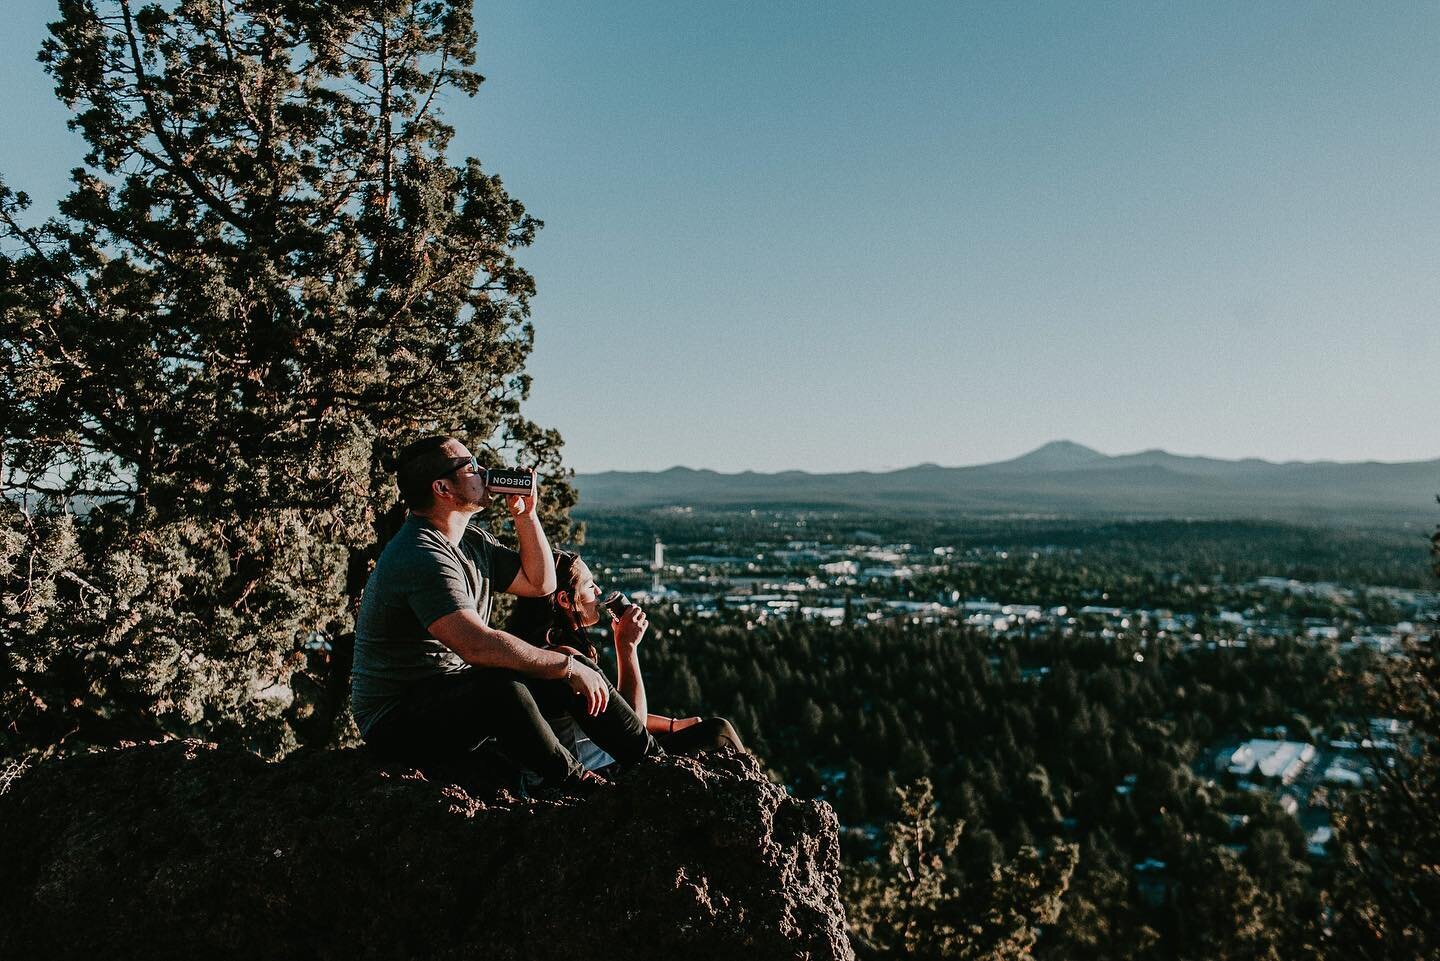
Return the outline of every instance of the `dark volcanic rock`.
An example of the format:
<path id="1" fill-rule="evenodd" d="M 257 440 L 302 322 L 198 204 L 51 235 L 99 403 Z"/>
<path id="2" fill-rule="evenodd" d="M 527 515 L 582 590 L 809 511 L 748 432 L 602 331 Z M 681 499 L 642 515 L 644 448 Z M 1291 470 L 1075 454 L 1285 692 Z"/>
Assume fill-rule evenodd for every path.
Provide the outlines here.
<path id="1" fill-rule="evenodd" d="M 32 768 L 0 800 L 0 958 L 441 958 L 694 961 L 698 959 L 851 959 L 839 897 L 837 823 L 828 805 L 796 800 L 765 780 L 749 756 L 717 755 L 702 761 L 672 757 L 647 763 L 588 800 L 540 801 L 483 798 L 397 770 L 381 770 L 358 751 L 295 756 L 275 765 L 238 751 L 195 742 L 170 742 L 69 758 Z"/>

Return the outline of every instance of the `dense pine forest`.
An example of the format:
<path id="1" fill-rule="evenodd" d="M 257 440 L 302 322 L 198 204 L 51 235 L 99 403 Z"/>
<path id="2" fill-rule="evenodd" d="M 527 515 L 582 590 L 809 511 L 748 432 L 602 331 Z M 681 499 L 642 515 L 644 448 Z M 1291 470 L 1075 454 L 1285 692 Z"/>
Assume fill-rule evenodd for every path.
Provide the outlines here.
<path id="1" fill-rule="evenodd" d="M 679 604 L 658 609 L 645 656 L 652 704 L 671 714 L 716 713 L 729 717 L 792 792 L 829 799 L 841 818 L 855 916 L 875 909 L 872 878 L 897 858 L 913 858 L 913 834 L 895 830 L 925 816 L 943 881 L 962 891 L 1029 859 L 1028 884 L 1041 886 L 1045 867 L 1073 867 L 1055 922 L 1034 933 L 1036 956 L 1060 958 L 1300 958 L 1335 950 L 1333 894 L 1339 849 L 1307 851 L 1307 828 L 1268 791 L 1243 789 L 1218 763 L 1218 748 L 1265 734 L 1323 745 L 1358 735 L 1378 706 L 1364 697 L 1362 679 L 1386 673 L 1385 658 L 1365 649 L 1287 637 L 1239 646 L 1150 637 L 1057 636 L 993 639 L 964 625 L 918 624 L 902 618 L 834 626 L 784 616 L 759 624 L 741 613 L 699 618 Z M 909 590 L 918 596 L 949 588 L 1046 603 L 1072 602 L 1094 591 L 1117 601 L 1185 608 L 1214 602 L 1219 574 L 1304 571 L 1357 583 L 1407 570 L 1416 583 L 1429 573 L 1422 538 L 1366 539 L 1343 532 L 1252 524 L 1192 525 L 1166 522 L 1003 529 L 1016 557 L 963 569 L 951 584 L 919 579 Z M 589 552 L 598 557 L 644 547 L 634 520 L 592 519 Z M 727 537 L 773 537 L 747 516 L 703 523 Z M 878 957 L 915 952 L 915 944 L 858 943 Z M 1347 792 L 1321 786 L 1317 803 L 1343 813 Z M 1348 616 L 1321 602 L 1300 602 L 1298 615 Z M 981 523 L 969 535 L 993 542 L 1001 528 Z M 1064 541 L 1065 550 L 1040 553 L 1030 547 Z M 893 922 L 898 901 L 893 891 L 885 904 Z"/>
<path id="2" fill-rule="evenodd" d="M 1042 941 L 1042 952 L 1069 957 L 1240 957 L 1272 942 L 1291 956 L 1323 883 L 1306 860 L 1301 825 L 1272 802 L 1222 787 L 1194 768 L 1211 742 L 1303 718 L 1339 724 L 1340 712 L 1325 681 L 1340 664 L 1332 654 L 1284 645 L 1265 651 L 1209 651 L 1138 663 L 1105 643 L 1037 644 L 996 650 L 967 632 L 888 626 L 844 629 L 788 622 L 759 630 L 656 618 L 660 632 L 649 660 L 659 709 L 683 716 L 700 709 L 729 716 L 792 791 L 831 800 L 846 827 L 845 851 L 856 863 L 879 855 L 884 826 L 898 815 L 898 788 L 927 777 L 932 782 L 941 823 L 966 822 L 954 863 L 967 876 L 982 876 L 1027 845 L 1048 849 L 1067 839 L 1081 845 L 1082 855 L 1060 922 Z M 1170 864 L 1160 905 L 1149 906 L 1133 884 L 1131 866 L 1153 858 Z M 1251 903 L 1263 913 L 1262 923 L 1247 930 L 1235 909 Z"/>

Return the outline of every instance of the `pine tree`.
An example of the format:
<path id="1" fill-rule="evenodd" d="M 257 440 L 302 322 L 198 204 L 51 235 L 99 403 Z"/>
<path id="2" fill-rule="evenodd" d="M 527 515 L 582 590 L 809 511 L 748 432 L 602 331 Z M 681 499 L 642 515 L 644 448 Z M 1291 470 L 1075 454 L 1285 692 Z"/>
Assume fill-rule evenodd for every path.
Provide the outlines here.
<path id="1" fill-rule="evenodd" d="M 1288 920 L 1275 892 L 1264 890 L 1228 850 L 1218 848 L 1198 849 L 1186 851 L 1185 863 L 1181 865 L 1183 916 L 1177 938 L 1181 945 L 1181 957 L 1203 961 L 1278 961 L 1282 958 L 1302 956 L 1284 952 L 1284 938 Z"/>
<path id="2" fill-rule="evenodd" d="M 1060 845 L 1044 858 L 1032 847 L 977 878 L 960 879 L 954 857 L 965 825 L 961 821 L 943 833 L 937 825 L 933 788 L 926 778 L 899 792 L 899 816 L 890 824 L 886 864 L 867 864 L 849 878 L 847 907 L 859 957 L 913 957 L 1004 961 L 1028 957 L 1042 925 L 1054 923 L 1078 856 L 1074 845 Z"/>
<path id="3" fill-rule="evenodd" d="M 860 763 L 852 759 L 847 765 L 839 803 L 837 807 L 844 823 L 851 827 L 865 823 L 869 817 L 868 799 L 866 793 L 866 775 Z"/>
<path id="4" fill-rule="evenodd" d="M 1333 958 L 1385 959 L 1403 957 L 1434 961 L 1440 957 L 1440 827 L 1435 814 L 1440 805 L 1440 634 L 1408 646 L 1401 657 L 1386 657 L 1360 679 L 1355 714 L 1362 725 L 1368 717 L 1392 718 L 1404 725 L 1404 749 L 1391 758 L 1374 757 L 1377 782 L 1371 789 L 1353 794 L 1338 813 L 1336 828 L 1337 870 L 1329 906 L 1332 914 L 1324 947 L 1326 955 Z M 1336 670 L 1331 679 L 1342 695 L 1356 687 L 1354 678 Z M 1440 580 L 1440 531 L 1438 527 L 1431 540 L 1433 573 Z"/>
<path id="5" fill-rule="evenodd" d="M 1435 813 L 1440 810 L 1440 659 L 1435 648 L 1440 636 L 1424 644 L 1412 644 L 1403 658 L 1390 658 L 1364 681 L 1364 704 L 1371 716 L 1391 717 L 1407 725 L 1405 750 L 1395 755 L 1393 767 L 1378 757 L 1374 766 L 1379 782 L 1372 789 L 1355 793 L 1340 812 L 1336 826 L 1338 869 L 1332 905 L 1334 912 L 1327 952 L 1334 958 L 1383 959 L 1404 957 L 1434 961 L 1440 958 L 1440 822 Z"/>
<path id="6" fill-rule="evenodd" d="M 476 93 L 474 24 L 466 0 L 172 0 L 63 0 L 40 57 L 89 148 L 55 219 L 27 224 L 28 198 L 0 183 L 0 341 L 7 355 L 0 379 L 0 475 L 8 512 L 0 531 L 41 562 L 1 573 L 7 658 L 0 678 L 1 750 L 167 730 L 240 730 L 272 754 L 294 745 L 309 716 L 315 738 L 327 738 L 337 697 L 325 698 L 324 643 L 340 644 L 396 496 L 382 457 L 419 433 L 454 433 L 492 464 L 506 459 L 542 471 L 552 530 L 574 500 L 558 458 L 559 438 L 522 417 L 533 279 L 513 258 L 541 226 L 473 157 L 453 165 L 446 156 L 452 132 L 438 111 L 446 95 Z"/>
<path id="7" fill-rule="evenodd" d="M 688 711 L 699 710 L 698 705 L 703 704 L 703 695 L 698 681 L 692 670 L 682 663 L 676 670 L 675 681 L 672 687 L 671 699 L 679 711 Z"/>
<path id="8" fill-rule="evenodd" d="M 1055 941 L 1045 941 L 1057 957 L 1111 961 L 1127 961 L 1150 956 L 1160 939 L 1159 933 L 1149 926 L 1131 899 L 1129 878 L 1113 865 L 1093 865 L 1091 848 L 1087 847 L 1082 857 L 1082 865 L 1090 865 L 1088 871 L 1078 874 L 1066 898 Z"/>

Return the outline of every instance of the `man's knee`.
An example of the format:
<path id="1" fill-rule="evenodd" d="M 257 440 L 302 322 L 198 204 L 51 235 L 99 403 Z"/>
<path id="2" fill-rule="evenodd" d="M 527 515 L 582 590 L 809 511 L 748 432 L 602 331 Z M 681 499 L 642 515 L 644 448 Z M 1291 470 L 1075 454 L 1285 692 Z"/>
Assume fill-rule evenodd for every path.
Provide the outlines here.
<path id="1" fill-rule="evenodd" d="M 495 668 L 473 669 L 476 675 L 472 680 L 470 695 L 481 709 L 512 716 L 518 714 L 529 716 L 538 724 L 543 724 L 543 712 L 535 692 L 532 688 L 533 680 L 515 671 Z"/>
<path id="2" fill-rule="evenodd" d="M 471 668 L 471 685 L 475 692 L 489 696 L 500 695 L 529 696 L 525 676 L 515 671 L 501 668 Z"/>

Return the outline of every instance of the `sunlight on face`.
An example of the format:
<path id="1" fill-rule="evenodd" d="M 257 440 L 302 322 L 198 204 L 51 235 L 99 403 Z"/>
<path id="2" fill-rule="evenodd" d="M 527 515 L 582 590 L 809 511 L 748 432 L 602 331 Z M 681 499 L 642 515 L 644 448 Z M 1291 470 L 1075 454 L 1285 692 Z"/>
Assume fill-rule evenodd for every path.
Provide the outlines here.
<path id="1" fill-rule="evenodd" d="M 598 602 L 600 593 L 592 572 L 583 561 L 575 561 L 576 585 L 570 601 L 580 627 L 592 627 L 601 620 L 601 612 Z"/>

